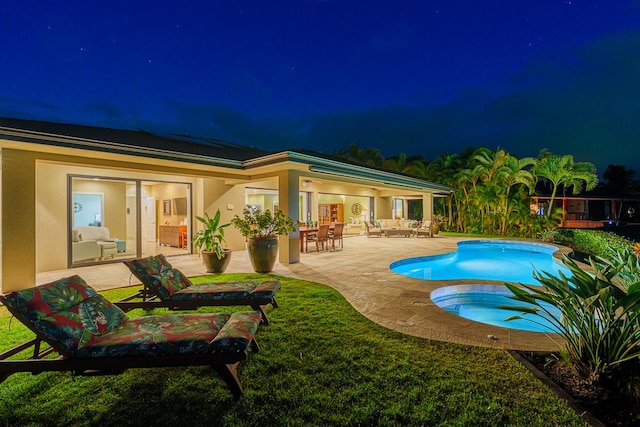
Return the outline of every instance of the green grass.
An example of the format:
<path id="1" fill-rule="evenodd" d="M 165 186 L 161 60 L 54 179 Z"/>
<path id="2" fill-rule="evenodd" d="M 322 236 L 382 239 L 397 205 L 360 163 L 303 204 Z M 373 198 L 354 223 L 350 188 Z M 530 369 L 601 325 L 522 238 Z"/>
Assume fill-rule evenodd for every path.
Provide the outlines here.
<path id="1" fill-rule="evenodd" d="M 465 346 L 417 338 L 391 331 L 369 321 L 351 307 L 340 294 L 326 286 L 312 282 L 281 277 L 282 289 L 278 295 L 279 309 L 269 309 L 270 326 L 260 326 L 256 337 L 262 349 L 240 365 L 239 374 L 246 395 L 236 401 L 213 370 L 206 367 L 130 370 L 118 376 L 72 378 L 68 373 L 14 374 L 0 385 L 0 426 L 84 426 L 103 425 L 136 426 L 143 425 L 166 426 L 184 425 L 265 426 L 331 425 L 350 426 L 378 426 L 458 425 L 479 426 L 518 425 L 563 426 L 586 425 L 567 405 L 503 350 Z M 7 330 L 8 316 L 5 308 L 0 308 L 0 350 L 29 338 L 28 331 L 14 320 Z M 131 289 L 120 289 L 103 293 L 113 301 L 132 293 Z M 266 277 L 265 275 L 237 274 L 222 276 L 226 279 Z M 206 275 L 193 281 L 207 280 Z"/>

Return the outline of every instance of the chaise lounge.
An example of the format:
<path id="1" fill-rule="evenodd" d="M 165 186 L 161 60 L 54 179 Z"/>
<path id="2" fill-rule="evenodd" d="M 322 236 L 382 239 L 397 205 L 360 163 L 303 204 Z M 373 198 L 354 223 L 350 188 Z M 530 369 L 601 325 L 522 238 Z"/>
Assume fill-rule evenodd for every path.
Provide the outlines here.
<path id="1" fill-rule="evenodd" d="M 75 375 L 120 374 L 130 368 L 164 367 L 210 365 L 218 372 L 236 398 L 244 394 L 237 375 L 238 364 L 247 357 L 248 348 L 259 351 L 254 336 L 262 317 L 259 312 L 169 314 L 128 318 L 122 310 L 99 294 L 77 275 L 46 284 L 0 296 L 0 300 L 14 316 L 36 334 L 36 338 L 0 355 L 0 382 L 15 372 L 71 371 Z M 33 356 L 26 360 L 9 360 L 13 355 L 34 346 Z M 43 359 L 46 355 L 57 352 L 60 357 Z M 41 342 L 47 342 L 51 347 L 40 351 Z"/>
<path id="2" fill-rule="evenodd" d="M 261 313 L 264 324 L 269 323 L 264 307 L 270 304 L 277 308 L 275 294 L 280 288 L 280 280 L 221 282 L 194 284 L 182 273 L 178 269 L 174 269 L 163 254 L 158 255 L 124 262 L 134 276 L 142 282 L 143 288 L 140 292 L 118 303 L 121 308 L 126 311 L 136 308 L 152 309 L 159 307 L 181 310 L 198 308 L 204 306 L 234 306 L 247 305 Z"/>

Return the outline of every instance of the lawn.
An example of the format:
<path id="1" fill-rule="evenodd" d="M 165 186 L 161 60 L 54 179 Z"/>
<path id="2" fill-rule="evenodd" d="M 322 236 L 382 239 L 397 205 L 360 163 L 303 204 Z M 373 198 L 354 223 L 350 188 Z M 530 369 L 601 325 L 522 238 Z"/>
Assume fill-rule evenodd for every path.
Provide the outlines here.
<path id="1" fill-rule="evenodd" d="M 73 377 L 68 373 L 16 374 L 0 384 L 0 426 L 44 426 L 143 425 L 166 426 L 184 425 L 265 426 L 338 425 L 342 426 L 499 425 L 582 426 L 587 425 L 567 405 L 503 350 L 465 346 L 411 337 L 384 328 L 368 320 L 352 308 L 338 292 L 324 285 L 280 276 L 282 288 L 278 295 L 279 308 L 269 310 L 270 325 L 260 327 L 256 337 L 262 349 L 240 365 L 239 374 L 246 395 L 236 401 L 214 371 L 205 367 L 131 370 L 119 376 Z M 10 326 L 6 309 L 0 307 L 0 352 L 30 337 L 28 331 L 14 319 Z M 255 278 L 266 275 L 236 274 L 199 277 L 193 280 Z M 131 288 L 104 292 L 105 296 L 114 301 L 134 292 Z M 145 314 L 135 310 L 130 316 Z M 215 308 L 202 311 L 223 311 Z"/>

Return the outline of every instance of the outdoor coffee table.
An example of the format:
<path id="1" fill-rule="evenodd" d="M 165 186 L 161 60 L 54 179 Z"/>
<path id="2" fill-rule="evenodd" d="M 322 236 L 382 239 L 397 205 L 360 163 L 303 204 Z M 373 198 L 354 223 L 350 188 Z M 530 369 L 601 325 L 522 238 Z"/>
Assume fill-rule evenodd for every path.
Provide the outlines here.
<path id="1" fill-rule="evenodd" d="M 387 237 L 394 236 L 399 236 L 410 237 L 413 233 L 414 229 L 400 228 L 389 228 L 384 230 L 385 234 Z"/>

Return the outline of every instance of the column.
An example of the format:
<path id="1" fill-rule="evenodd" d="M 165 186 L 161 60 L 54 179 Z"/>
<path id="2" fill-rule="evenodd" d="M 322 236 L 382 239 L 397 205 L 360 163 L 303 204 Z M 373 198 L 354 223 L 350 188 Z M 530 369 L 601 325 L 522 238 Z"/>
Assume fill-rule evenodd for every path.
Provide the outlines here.
<path id="1" fill-rule="evenodd" d="M 280 209 L 296 222 L 299 218 L 299 182 L 300 172 L 296 171 L 287 170 L 278 173 L 279 200 Z M 287 236 L 280 236 L 279 241 L 279 261 L 284 264 L 290 264 L 300 262 L 300 255 L 299 244 L 300 244 L 298 228 L 296 224 L 296 229 Z"/>

